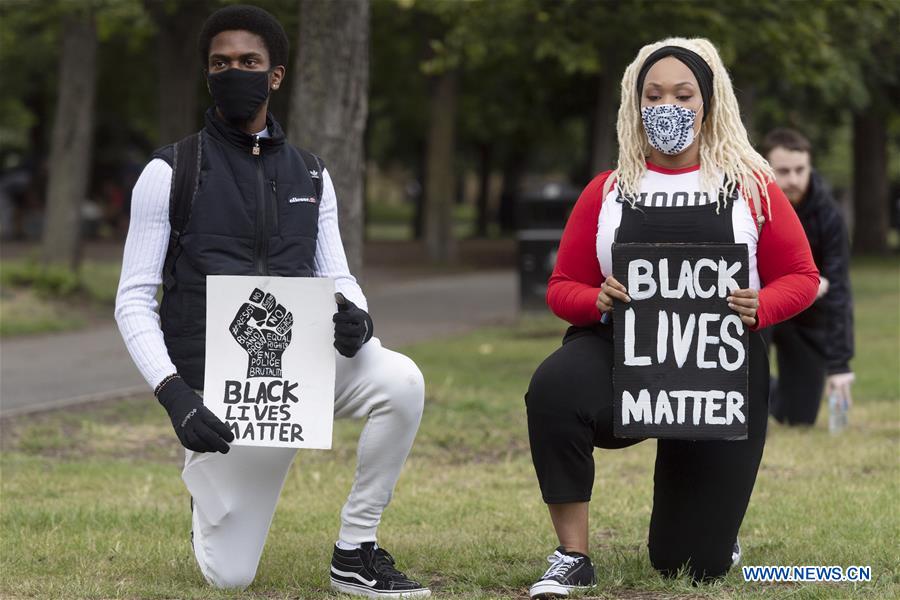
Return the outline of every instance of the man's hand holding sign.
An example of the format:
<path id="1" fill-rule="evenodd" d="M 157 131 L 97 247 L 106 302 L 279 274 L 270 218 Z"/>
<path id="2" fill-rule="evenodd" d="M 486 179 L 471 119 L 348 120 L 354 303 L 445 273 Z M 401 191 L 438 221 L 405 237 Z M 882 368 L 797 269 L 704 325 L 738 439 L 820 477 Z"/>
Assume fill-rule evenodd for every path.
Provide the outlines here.
<path id="1" fill-rule="evenodd" d="M 335 324 L 334 346 L 343 357 L 353 358 L 365 343 L 373 336 L 374 330 L 371 318 L 367 312 L 359 308 L 342 294 L 338 293 L 334 295 L 338 305 L 338 311 L 334 314 L 332 319 Z"/>
<path id="2" fill-rule="evenodd" d="M 597 301 L 598 310 L 614 313 L 616 362 L 614 372 L 615 416 L 614 430 L 617 437 L 651 437 L 681 439 L 745 439 L 747 434 L 747 370 L 748 328 L 756 324 L 758 292 L 748 288 L 748 259 L 745 245 L 618 244 L 613 246 L 614 271 L 623 275 L 624 283 L 610 277 L 602 284 Z"/>
<path id="3" fill-rule="evenodd" d="M 241 277 L 209 277 L 208 306 L 218 308 L 208 311 L 207 338 L 207 370 L 213 369 L 217 387 L 210 388 L 210 373 L 206 372 L 206 402 L 179 377 L 173 376 L 160 384 L 156 394 L 169 414 L 178 438 L 185 447 L 196 452 L 228 452 L 230 443 L 261 445 L 308 447 L 330 447 L 330 424 L 322 428 L 322 435 L 311 443 L 325 446 L 304 444 L 303 427 L 294 417 L 291 406 L 300 402 L 298 395 L 299 381 L 292 381 L 285 376 L 284 355 L 292 343 L 294 315 L 274 294 L 255 287 L 236 310 L 228 328 L 232 343 L 227 343 L 222 333 L 218 316 L 212 313 L 226 310 L 236 291 L 225 290 Z M 328 363 L 326 369 L 313 377 L 324 385 L 318 399 L 333 405 L 334 361 L 330 340 L 341 355 L 352 359 L 373 334 L 374 329 L 369 315 L 339 293 L 333 295 L 338 308 L 332 315 L 333 329 L 327 317 L 331 309 L 333 282 L 310 278 L 298 284 L 296 279 L 283 279 L 274 286 L 302 287 L 291 295 L 280 294 L 300 302 L 314 321 L 306 324 L 302 345 L 313 349 L 312 360 L 297 359 L 302 364 Z M 222 360 L 214 360 L 223 353 L 230 355 L 225 361 L 236 361 L 234 342 L 244 351 L 245 380 L 238 380 L 236 372 L 228 371 L 228 378 L 222 379 Z M 274 278 L 256 278 L 263 280 L 261 285 L 271 286 Z M 323 410 L 317 410 L 318 418 L 325 419 Z M 305 389 L 315 389 L 318 385 L 307 385 Z M 317 303 L 320 310 L 311 312 Z M 327 335 L 328 347 L 323 345 Z"/>
<path id="4" fill-rule="evenodd" d="M 207 312 L 205 402 L 209 409 L 222 420 L 238 445 L 307 448 L 330 448 L 333 419 L 335 360 L 332 344 L 336 344 L 335 329 L 332 323 L 335 303 L 333 281 L 321 278 L 210 276 L 207 280 Z"/>
<path id="5" fill-rule="evenodd" d="M 159 401 L 168 413 L 174 429 L 179 440 L 184 447 L 195 452 L 215 452 L 228 453 L 230 443 L 234 441 L 234 435 L 224 423 L 204 405 L 203 399 L 178 376 L 172 376 L 163 381 L 157 388 L 156 393 Z"/>

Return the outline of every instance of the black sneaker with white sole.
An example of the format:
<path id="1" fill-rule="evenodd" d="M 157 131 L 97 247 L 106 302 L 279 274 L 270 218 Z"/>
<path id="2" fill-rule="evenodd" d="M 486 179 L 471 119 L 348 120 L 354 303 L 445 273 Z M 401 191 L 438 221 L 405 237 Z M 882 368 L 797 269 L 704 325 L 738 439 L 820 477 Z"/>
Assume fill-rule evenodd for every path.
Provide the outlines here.
<path id="1" fill-rule="evenodd" d="M 579 553 L 567 553 L 561 545 L 547 559 L 551 566 L 537 582 L 531 586 L 529 594 L 532 599 L 538 598 L 542 599 L 549 598 L 568 597 L 572 592 L 588 589 L 596 584 L 594 566 L 586 555 Z"/>
<path id="2" fill-rule="evenodd" d="M 732 568 L 739 566 L 741 564 L 742 556 L 742 550 L 740 544 L 739 539 L 736 538 L 733 548 L 732 553 Z"/>
<path id="3" fill-rule="evenodd" d="M 360 549 L 344 550 L 335 545 L 331 565 L 331 588 L 342 593 L 373 598 L 427 598 L 432 594 L 428 588 L 410 579 L 406 575 L 395 568 L 395 561 L 389 553 L 372 542 L 361 544 Z"/>

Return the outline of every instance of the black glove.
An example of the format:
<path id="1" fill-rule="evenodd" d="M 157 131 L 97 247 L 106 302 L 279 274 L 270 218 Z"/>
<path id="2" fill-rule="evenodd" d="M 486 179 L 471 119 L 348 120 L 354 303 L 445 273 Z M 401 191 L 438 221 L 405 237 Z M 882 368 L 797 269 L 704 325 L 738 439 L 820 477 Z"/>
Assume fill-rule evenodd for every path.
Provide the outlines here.
<path id="1" fill-rule="evenodd" d="M 176 375 L 163 383 L 155 392 L 157 398 L 168 413 L 178 438 L 184 447 L 196 452 L 216 452 L 227 453 L 230 449 L 228 444 L 234 440 L 234 436 L 230 429 L 203 404 L 203 399 L 185 383 L 182 378 Z"/>
<path id="2" fill-rule="evenodd" d="M 360 349 L 373 335 L 374 329 L 372 320 L 369 314 L 344 297 L 342 293 L 336 293 L 335 297 L 338 304 L 338 312 L 334 314 L 333 319 L 335 326 L 335 347 L 341 355 L 350 358 L 354 357 Z"/>

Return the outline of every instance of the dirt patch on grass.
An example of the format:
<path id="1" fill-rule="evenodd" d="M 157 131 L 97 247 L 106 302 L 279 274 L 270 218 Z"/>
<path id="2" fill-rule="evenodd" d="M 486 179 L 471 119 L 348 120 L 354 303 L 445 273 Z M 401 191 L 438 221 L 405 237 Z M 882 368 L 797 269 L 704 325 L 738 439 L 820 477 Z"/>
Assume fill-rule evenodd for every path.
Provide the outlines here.
<path id="1" fill-rule="evenodd" d="M 589 594 L 574 596 L 583 600 L 696 600 L 707 599 L 711 596 L 694 594 L 682 594 L 666 592 L 630 589 L 628 588 L 611 588 L 600 593 L 594 592 Z M 517 599 L 525 600 L 529 599 L 528 589 L 517 591 Z M 497 589 L 498 594 L 508 595 L 516 592 L 512 592 L 508 590 Z"/>
<path id="2" fill-rule="evenodd" d="M 165 412 L 151 395 L 140 395 L 132 397 L 69 407 L 62 409 L 0 419 L 0 448 L 5 452 L 21 452 L 28 455 L 65 460 L 100 458 L 158 462 L 177 464 L 183 460 L 182 449 L 175 436 Z M 529 454 L 529 448 L 526 436 L 503 439 L 435 439 L 420 434 L 415 454 L 436 464 L 447 466 L 505 463 Z M 303 459 L 307 463 L 347 462 L 355 459 L 357 448 L 358 424 L 346 429 L 336 429 L 333 449 L 326 452 L 309 451 Z"/>
<path id="3" fill-rule="evenodd" d="M 565 333 L 565 327 L 555 324 L 539 327 L 527 327 L 522 330 L 517 330 L 511 333 L 510 338 L 517 340 L 535 340 L 556 339 L 561 340 Z"/>
<path id="4" fill-rule="evenodd" d="M 6 339 L 39 334 L 78 330 L 90 326 L 110 322 L 113 318 L 112 306 L 98 302 L 81 293 L 65 299 L 49 298 L 28 288 L 4 286 L 0 291 L 0 337 Z"/>
<path id="5" fill-rule="evenodd" d="M 182 448 L 175 437 L 165 413 L 152 396 L 141 395 L 133 397 L 75 406 L 49 411 L 0 419 L 0 448 L 5 452 L 21 452 L 28 455 L 65 460 L 79 460 L 93 458 L 106 458 L 179 464 L 183 459 Z"/>
<path id="6" fill-rule="evenodd" d="M 693 594 L 682 594 L 667 592 L 639 590 L 624 588 L 617 588 L 601 595 L 597 596 L 584 596 L 587 600 L 595 598 L 605 600 L 610 599 L 633 600 L 696 600 L 709 598 L 709 596 Z"/>
<path id="7" fill-rule="evenodd" d="M 70 304 L 41 297 L 30 289 L 14 288 L 5 285 L 0 293 L 0 336 L 5 338 L 16 336 L 76 329 L 84 326 L 87 321 L 81 310 Z"/>
<path id="8" fill-rule="evenodd" d="M 612 540 L 616 539 L 619 536 L 614 529 L 608 528 L 604 528 L 592 532 L 591 537 L 591 545 L 595 548 L 603 550 L 613 548 Z"/>
<path id="9" fill-rule="evenodd" d="M 771 477 L 779 479 L 792 479 L 797 476 L 802 474 L 800 468 L 771 464 L 763 462 L 760 466 L 760 472 L 766 474 Z"/>
<path id="10" fill-rule="evenodd" d="M 424 438 L 417 442 L 415 448 L 418 456 L 434 464 L 446 466 L 453 466 L 479 464 L 489 465 L 508 462 L 529 454 L 530 450 L 527 439 L 510 439 L 501 445 L 494 444 L 480 445 L 452 443 L 449 439 L 436 443 Z"/>

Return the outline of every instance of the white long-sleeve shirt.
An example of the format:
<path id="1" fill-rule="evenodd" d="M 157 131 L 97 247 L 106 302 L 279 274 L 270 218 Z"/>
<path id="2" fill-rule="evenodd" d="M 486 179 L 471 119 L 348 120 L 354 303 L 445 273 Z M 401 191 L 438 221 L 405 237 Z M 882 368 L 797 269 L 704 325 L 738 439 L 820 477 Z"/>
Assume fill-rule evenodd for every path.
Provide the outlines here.
<path id="1" fill-rule="evenodd" d="M 134 362 L 150 386 L 154 388 L 167 376 L 177 371 L 169 356 L 160 325 L 156 295 L 162 280 L 162 271 L 170 236 L 169 209 L 169 198 L 172 181 L 172 169 L 163 159 L 153 159 L 146 166 L 135 185 L 132 195 L 131 218 L 125 245 L 121 274 L 116 300 L 115 317 L 127 348 Z M 335 289 L 364 310 L 368 310 L 366 299 L 354 276 L 350 273 L 339 232 L 337 201 L 333 183 L 327 170 L 322 170 L 323 187 L 318 220 L 318 233 L 314 265 L 315 276 L 328 277 L 335 279 Z"/>

